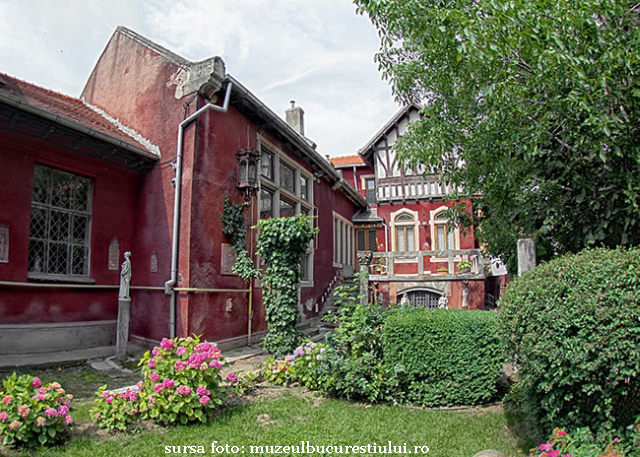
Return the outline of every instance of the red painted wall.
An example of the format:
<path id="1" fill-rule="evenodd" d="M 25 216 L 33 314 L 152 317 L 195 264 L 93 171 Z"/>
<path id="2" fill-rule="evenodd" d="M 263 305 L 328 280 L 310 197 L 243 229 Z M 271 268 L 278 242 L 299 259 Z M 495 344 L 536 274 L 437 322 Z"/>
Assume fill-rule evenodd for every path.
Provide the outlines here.
<path id="1" fill-rule="evenodd" d="M 27 282 L 30 213 L 34 165 L 39 164 L 91 178 L 93 183 L 91 230 L 90 276 L 99 285 L 119 285 L 119 271 L 108 271 L 108 251 L 110 242 L 114 237 L 118 239 L 121 253 L 132 248 L 136 217 L 136 197 L 140 174 L 80 154 L 82 148 L 77 152 L 70 152 L 54 144 L 3 130 L 0 125 L 0 181 L 4 190 L 0 193 L 0 223 L 10 227 L 10 242 L 9 263 L 0 263 L 0 281 Z M 75 290 L 56 288 L 37 289 L 21 287 L 0 286 L 0 324 L 70 322 L 115 319 L 117 315 L 117 290 Z M 56 139 L 53 135 L 48 138 L 55 143 Z"/>

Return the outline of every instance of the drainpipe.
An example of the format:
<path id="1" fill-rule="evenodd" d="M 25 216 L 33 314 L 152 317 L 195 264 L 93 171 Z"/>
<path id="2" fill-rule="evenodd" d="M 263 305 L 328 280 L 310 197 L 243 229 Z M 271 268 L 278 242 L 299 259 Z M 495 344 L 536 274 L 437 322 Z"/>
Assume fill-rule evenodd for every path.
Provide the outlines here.
<path id="1" fill-rule="evenodd" d="M 356 171 L 356 167 L 354 164 L 353 169 L 354 183 L 354 187 L 357 192 L 358 190 L 357 176 Z"/>
<path id="2" fill-rule="evenodd" d="M 385 232 L 385 250 L 386 252 L 390 252 L 389 240 L 388 227 L 386 223 L 383 218 L 383 220 L 382 222 Z"/>
<path id="3" fill-rule="evenodd" d="M 232 86 L 232 83 L 228 81 L 224 102 L 222 107 L 213 104 L 209 102 L 184 120 L 179 124 L 178 131 L 177 154 L 175 166 L 176 171 L 175 182 L 172 244 L 171 261 L 171 278 L 165 282 L 165 294 L 170 295 L 170 307 L 169 326 L 170 340 L 176 337 L 176 291 L 174 287 L 177 282 L 178 270 L 179 228 L 181 205 L 182 179 L 182 170 L 183 148 L 184 131 L 191 123 L 195 121 L 206 111 L 211 110 L 223 113 L 227 113 Z"/>

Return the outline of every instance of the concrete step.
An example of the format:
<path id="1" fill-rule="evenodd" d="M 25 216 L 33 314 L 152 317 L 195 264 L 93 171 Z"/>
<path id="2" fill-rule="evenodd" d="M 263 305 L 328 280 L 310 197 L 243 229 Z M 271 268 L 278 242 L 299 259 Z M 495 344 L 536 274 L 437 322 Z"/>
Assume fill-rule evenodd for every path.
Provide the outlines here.
<path id="1" fill-rule="evenodd" d="M 50 353 L 41 353 L 25 355 L 24 354 L 16 355 L 4 355 L 0 356 L 0 370 L 38 366 L 36 367 L 53 366 L 76 363 L 94 359 L 104 359 L 115 355 L 115 347 L 110 346 L 106 347 L 100 347 L 88 349 L 73 350 Z"/>

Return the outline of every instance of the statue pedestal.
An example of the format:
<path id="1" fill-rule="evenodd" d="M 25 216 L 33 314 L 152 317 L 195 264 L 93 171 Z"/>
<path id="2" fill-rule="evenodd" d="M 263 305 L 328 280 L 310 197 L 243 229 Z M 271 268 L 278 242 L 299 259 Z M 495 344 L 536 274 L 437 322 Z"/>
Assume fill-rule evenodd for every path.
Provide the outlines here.
<path id="1" fill-rule="evenodd" d="M 116 345 L 116 354 L 115 358 L 117 362 L 124 363 L 127 359 L 127 345 L 129 337 L 130 311 L 131 298 L 119 299 L 118 316 L 117 326 Z"/>

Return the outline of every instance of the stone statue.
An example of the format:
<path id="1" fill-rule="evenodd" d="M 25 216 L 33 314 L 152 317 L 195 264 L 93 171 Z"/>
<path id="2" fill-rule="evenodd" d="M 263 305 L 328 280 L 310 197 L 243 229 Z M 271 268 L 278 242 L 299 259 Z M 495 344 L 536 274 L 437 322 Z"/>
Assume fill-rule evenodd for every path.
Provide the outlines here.
<path id="1" fill-rule="evenodd" d="M 444 293 L 439 299 L 438 302 L 438 308 L 441 309 L 448 309 L 448 300 Z"/>
<path id="2" fill-rule="evenodd" d="M 400 303 L 401 305 L 405 306 L 410 304 L 408 297 L 408 293 L 404 293 L 402 297 Z"/>
<path id="3" fill-rule="evenodd" d="M 131 267 L 131 262 L 130 260 L 131 252 L 128 251 L 123 254 L 125 259 L 121 266 L 121 274 L 119 296 L 119 300 L 129 300 L 130 298 Z"/>
<path id="4" fill-rule="evenodd" d="M 468 282 L 465 282 L 465 283 L 462 290 L 462 308 L 467 310 L 468 306 L 468 301 L 469 289 Z"/>

